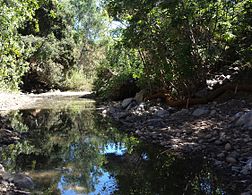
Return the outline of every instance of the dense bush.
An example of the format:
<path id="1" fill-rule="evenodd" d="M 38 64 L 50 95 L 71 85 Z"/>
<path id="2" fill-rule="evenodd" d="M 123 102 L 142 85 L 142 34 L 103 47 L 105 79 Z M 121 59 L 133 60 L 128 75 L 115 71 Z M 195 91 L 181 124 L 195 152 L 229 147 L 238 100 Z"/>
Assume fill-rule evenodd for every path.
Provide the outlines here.
<path id="1" fill-rule="evenodd" d="M 119 43 L 124 45 L 125 51 L 137 50 L 143 65 L 140 69 L 142 73 L 140 79 L 144 83 L 151 89 L 156 88 L 164 89 L 171 92 L 175 92 L 180 97 L 191 96 L 193 93 L 206 85 L 206 79 L 215 74 L 222 69 L 228 69 L 234 65 L 241 68 L 245 65 L 251 66 L 251 37 L 252 33 L 251 22 L 251 0 L 223 1 L 212 1 L 205 0 L 201 1 L 191 0 L 183 1 L 179 0 L 167 1 L 153 1 L 137 0 L 129 1 L 107 0 L 107 9 L 109 13 L 114 19 L 125 25 L 122 31 L 122 41 Z M 119 57 L 115 54 L 114 59 L 109 59 L 109 67 L 112 67 L 112 71 L 116 70 L 120 64 L 114 61 Z"/>
<path id="2" fill-rule="evenodd" d="M 0 3 L 0 33 L 0 84 L 1 88 L 9 90 L 18 90 L 18 85 L 21 81 L 21 77 L 28 68 L 28 63 L 26 60 L 30 54 L 30 49 L 25 49 L 25 45 L 20 35 L 17 31 L 17 28 L 21 27 L 25 21 L 32 18 L 34 14 L 34 12 L 38 7 L 36 0 L 13 0 L 5 1 L 1 0 Z"/>
<path id="3" fill-rule="evenodd" d="M 101 97 L 115 100 L 122 99 L 126 97 L 134 95 L 136 91 L 136 88 L 141 87 L 140 82 L 138 87 L 136 85 L 136 81 L 142 77 L 143 69 L 143 64 L 140 59 L 137 50 L 125 48 L 119 41 L 111 42 L 106 52 L 106 60 L 105 58 L 97 69 L 97 77 L 94 84 L 97 95 Z"/>
<path id="4" fill-rule="evenodd" d="M 85 75 L 79 75 L 78 79 L 84 79 L 79 83 L 82 85 L 95 75 L 95 68 L 103 56 L 102 52 L 105 29 L 104 21 L 107 19 L 107 15 L 103 13 L 96 0 L 65 0 L 61 1 L 55 0 L 8 0 L 6 1 L 0 1 L 1 10 L 0 11 L 0 20 L 1 24 L 0 31 L 0 82 L 2 90 L 10 89 L 11 90 L 21 88 L 26 91 L 37 91 L 46 90 L 54 88 L 65 89 L 74 87 L 80 88 L 76 82 L 76 73 Z M 74 84 L 68 83 L 75 80 Z"/>

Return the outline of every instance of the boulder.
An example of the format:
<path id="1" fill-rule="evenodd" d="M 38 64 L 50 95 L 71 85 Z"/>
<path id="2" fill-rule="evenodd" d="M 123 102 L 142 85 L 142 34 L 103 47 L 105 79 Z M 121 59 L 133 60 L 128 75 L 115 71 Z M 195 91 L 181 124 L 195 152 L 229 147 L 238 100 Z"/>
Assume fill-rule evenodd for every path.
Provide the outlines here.
<path id="1" fill-rule="evenodd" d="M 169 111 L 165 110 L 157 110 L 154 114 L 157 116 L 162 118 L 168 116 L 169 115 Z"/>
<path id="2" fill-rule="evenodd" d="M 18 187 L 22 189 L 32 189 L 34 188 L 34 184 L 32 180 L 29 176 L 21 174 L 15 174 L 13 178 L 13 183 Z"/>
<path id="3" fill-rule="evenodd" d="M 250 112 L 247 112 L 242 115 L 241 116 L 236 122 L 235 125 L 238 126 L 251 130 L 252 128 L 252 111 L 248 111 Z"/>
<path id="4" fill-rule="evenodd" d="M 125 109 L 126 108 L 133 102 L 134 98 L 127 98 L 123 100 L 121 105 L 123 105 L 121 106 Z"/>
<path id="5" fill-rule="evenodd" d="M 136 93 L 135 97 L 134 98 L 138 104 L 139 103 L 140 103 L 144 101 L 145 90 L 141 90 L 140 92 Z"/>

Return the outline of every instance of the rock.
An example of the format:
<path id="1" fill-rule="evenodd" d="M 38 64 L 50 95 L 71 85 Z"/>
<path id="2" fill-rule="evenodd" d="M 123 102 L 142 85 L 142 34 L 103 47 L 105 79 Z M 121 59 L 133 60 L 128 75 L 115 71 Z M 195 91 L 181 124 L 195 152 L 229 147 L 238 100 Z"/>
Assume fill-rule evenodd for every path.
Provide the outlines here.
<path id="1" fill-rule="evenodd" d="M 212 138 L 212 135 L 211 134 L 207 134 L 203 137 L 206 139 L 208 139 Z"/>
<path id="2" fill-rule="evenodd" d="M 129 114 L 128 112 L 120 112 L 116 114 L 118 115 L 115 116 L 115 118 L 120 119 L 125 118 L 130 115 Z"/>
<path id="3" fill-rule="evenodd" d="M 159 106 L 153 106 L 149 108 L 149 112 L 150 111 L 154 113 L 157 111 L 161 110 L 165 110 L 161 107 Z"/>
<path id="4" fill-rule="evenodd" d="M 230 153 L 229 156 L 236 158 L 237 158 L 241 155 L 236 151 L 234 151 Z"/>
<path id="5" fill-rule="evenodd" d="M 252 128 L 252 111 L 248 111 L 250 112 L 247 112 L 244 114 L 236 121 L 235 125 L 238 126 L 249 129 L 251 130 Z"/>
<path id="6" fill-rule="evenodd" d="M 241 173 L 245 175 L 247 175 L 251 172 L 252 168 L 252 158 L 248 160 L 247 159 L 246 165 L 242 167 L 242 169 Z"/>
<path id="7" fill-rule="evenodd" d="M 189 114 L 189 110 L 187 109 L 181 109 L 181 110 L 174 113 L 173 116 L 175 116 L 175 117 Z"/>
<path id="8" fill-rule="evenodd" d="M 244 192 L 239 195 L 250 195 L 252 194 L 248 191 L 249 192 Z"/>
<path id="9" fill-rule="evenodd" d="M 212 110 L 210 113 L 210 116 L 214 116 L 217 112 L 216 110 Z"/>
<path id="10" fill-rule="evenodd" d="M 32 189 L 34 188 L 34 184 L 32 180 L 29 176 L 21 174 L 15 174 L 13 178 L 13 183 L 18 187 L 22 189 Z"/>
<path id="11" fill-rule="evenodd" d="M 136 93 L 135 97 L 134 98 L 138 104 L 139 103 L 140 103 L 144 101 L 145 90 L 141 90 L 140 92 Z"/>
<path id="12" fill-rule="evenodd" d="M 239 172 L 240 168 L 239 166 L 232 166 L 231 169 L 232 171 Z"/>
<path id="13" fill-rule="evenodd" d="M 0 172 L 5 172 L 5 170 L 2 164 L 0 164 Z"/>
<path id="14" fill-rule="evenodd" d="M 223 143 L 219 140 L 216 140 L 214 143 L 217 145 L 221 145 Z"/>
<path id="15" fill-rule="evenodd" d="M 165 110 L 159 110 L 154 113 L 156 116 L 157 116 L 162 118 L 168 116 L 169 114 L 169 112 Z"/>
<path id="16" fill-rule="evenodd" d="M 102 111 L 102 115 L 105 116 L 106 116 L 108 112 L 109 111 L 105 109 Z"/>
<path id="17" fill-rule="evenodd" d="M 244 113 L 245 112 L 239 112 L 235 114 L 232 118 L 233 121 L 235 121 L 241 117 Z"/>
<path id="18" fill-rule="evenodd" d="M 230 163 L 235 164 L 237 161 L 234 157 L 228 156 L 227 155 L 226 160 L 229 164 Z"/>
<path id="19" fill-rule="evenodd" d="M 194 111 L 192 114 L 194 116 L 198 117 L 202 115 L 206 114 L 210 111 L 206 108 L 198 108 L 195 110 Z"/>
<path id="20" fill-rule="evenodd" d="M 116 108 L 112 107 L 109 107 L 107 111 L 109 113 L 113 115 L 113 114 L 117 112 Z"/>
<path id="21" fill-rule="evenodd" d="M 13 178 L 11 174 L 7 172 L 3 172 L 3 175 L 2 173 L 3 180 L 10 181 L 11 183 Z"/>
<path id="22" fill-rule="evenodd" d="M 223 152 L 219 154 L 216 156 L 219 158 L 224 158 L 225 156 L 225 154 Z"/>
<path id="23" fill-rule="evenodd" d="M 127 98 L 123 100 L 121 106 L 122 104 L 122 106 L 124 109 L 128 107 L 134 99 L 132 98 Z"/>
<path id="24" fill-rule="evenodd" d="M 231 146 L 230 143 L 227 143 L 225 146 L 225 150 L 227 151 L 231 150 Z"/>
<path id="25" fill-rule="evenodd" d="M 126 111 L 128 111 L 132 108 L 137 106 L 137 105 L 136 101 L 133 101 L 127 106 Z"/>

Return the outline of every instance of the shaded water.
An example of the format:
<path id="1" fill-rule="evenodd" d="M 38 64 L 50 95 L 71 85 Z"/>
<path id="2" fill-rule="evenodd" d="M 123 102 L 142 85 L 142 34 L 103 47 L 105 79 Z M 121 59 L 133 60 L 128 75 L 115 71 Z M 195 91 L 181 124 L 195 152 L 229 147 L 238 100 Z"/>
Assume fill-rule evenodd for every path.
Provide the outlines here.
<path id="1" fill-rule="evenodd" d="M 33 192 L 35 194 L 51 194 L 55 195 L 60 194 L 68 195 L 83 194 L 94 194 L 143 195 L 147 194 L 154 195 L 162 194 L 166 195 L 191 194 L 225 194 L 221 188 L 221 185 L 215 175 L 213 175 L 207 163 L 201 157 L 187 158 L 176 158 L 172 155 L 166 154 L 164 150 L 155 146 L 142 143 L 135 138 L 117 130 L 114 126 L 97 115 L 93 102 L 77 99 L 66 99 L 64 100 L 47 100 L 45 104 L 41 104 L 33 109 L 15 111 L 9 114 L 9 124 L 15 129 L 23 133 L 26 138 L 19 143 L 6 146 L 1 149 L 0 162 L 10 171 L 22 172 L 31 176 L 36 186 Z"/>

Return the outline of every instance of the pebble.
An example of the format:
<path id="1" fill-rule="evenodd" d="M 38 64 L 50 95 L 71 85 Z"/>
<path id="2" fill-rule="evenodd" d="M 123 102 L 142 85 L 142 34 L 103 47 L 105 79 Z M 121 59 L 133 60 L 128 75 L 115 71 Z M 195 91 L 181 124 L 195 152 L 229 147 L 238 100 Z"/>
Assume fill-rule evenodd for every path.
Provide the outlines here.
<path id="1" fill-rule="evenodd" d="M 217 145 L 221 145 L 223 143 L 219 140 L 216 140 L 214 143 Z"/>
<path id="2" fill-rule="evenodd" d="M 223 152 L 219 154 L 216 156 L 219 158 L 224 158 L 225 156 L 225 154 Z"/>
<path id="3" fill-rule="evenodd" d="M 226 161 L 229 163 L 235 164 L 237 161 L 234 157 L 228 156 L 227 158 L 226 156 Z"/>
<path id="4" fill-rule="evenodd" d="M 231 144 L 229 143 L 228 142 L 225 146 L 225 150 L 227 151 L 231 150 Z"/>
<path id="5" fill-rule="evenodd" d="M 210 116 L 214 116 L 217 112 L 216 110 L 212 110 L 210 113 Z"/>
<path id="6" fill-rule="evenodd" d="M 239 195 L 250 195 L 252 194 L 248 191 L 249 192 L 244 192 Z"/>
<path id="7" fill-rule="evenodd" d="M 210 111 L 206 108 L 198 108 L 195 110 L 194 111 L 192 114 L 193 116 L 198 117 L 208 113 Z"/>

